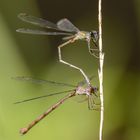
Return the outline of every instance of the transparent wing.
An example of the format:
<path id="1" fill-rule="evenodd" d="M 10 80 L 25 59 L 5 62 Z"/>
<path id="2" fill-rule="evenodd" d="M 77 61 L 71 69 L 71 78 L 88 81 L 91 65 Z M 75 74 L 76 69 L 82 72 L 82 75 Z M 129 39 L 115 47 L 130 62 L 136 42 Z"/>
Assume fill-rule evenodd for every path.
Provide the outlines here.
<path id="1" fill-rule="evenodd" d="M 86 80 L 85 79 L 81 81 L 77 84 L 80 86 L 84 86 L 82 85 L 86 84 Z M 94 78 L 96 77 L 92 75 L 89 79 L 90 81 Z"/>
<path id="2" fill-rule="evenodd" d="M 82 103 L 88 100 L 87 96 L 83 95 L 78 95 L 80 96 L 75 96 L 73 99 L 74 101 L 78 103 Z"/>
<path id="3" fill-rule="evenodd" d="M 59 30 L 60 30 L 57 26 L 57 25 L 49 21 L 45 20 L 44 19 L 35 17 L 24 13 L 20 13 L 18 16 L 18 18 L 25 22 L 27 22 L 38 26 L 52 29 Z"/>
<path id="4" fill-rule="evenodd" d="M 68 19 L 64 18 L 65 19 L 62 19 L 57 22 L 57 26 L 60 30 L 70 32 L 77 32 L 80 30 L 72 24 Z"/>
<path id="5" fill-rule="evenodd" d="M 37 79 L 29 77 L 20 76 L 18 77 L 13 77 L 13 79 L 23 81 L 28 81 L 32 83 L 43 84 L 50 84 L 62 86 L 72 87 L 76 87 L 76 86 L 71 84 L 63 83 L 52 81 L 47 80 Z"/>
<path id="6" fill-rule="evenodd" d="M 73 35 L 69 33 L 57 32 L 49 32 L 38 30 L 31 29 L 19 28 L 21 29 L 17 29 L 16 31 L 22 33 L 30 34 L 41 35 Z"/>
<path id="7" fill-rule="evenodd" d="M 30 101 L 32 100 L 36 100 L 41 98 L 48 97 L 61 94 L 74 91 L 74 88 L 73 90 L 69 90 L 55 93 L 45 95 L 41 96 L 39 96 L 32 98 L 27 99 L 13 103 L 16 104 L 17 104 Z"/>

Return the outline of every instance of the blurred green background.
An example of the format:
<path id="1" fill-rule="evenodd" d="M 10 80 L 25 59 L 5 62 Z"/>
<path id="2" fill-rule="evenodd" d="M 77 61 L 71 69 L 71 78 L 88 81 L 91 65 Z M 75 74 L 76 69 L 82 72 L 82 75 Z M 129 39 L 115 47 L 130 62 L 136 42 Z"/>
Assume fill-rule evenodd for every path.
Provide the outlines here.
<path id="1" fill-rule="evenodd" d="M 14 31 L 21 27 L 31 27 L 36 29 L 37 27 L 21 21 L 16 17 L 20 13 L 27 13 L 35 16 L 44 18 L 51 21 L 56 22 L 60 19 L 65 17 L 71 20 L 76 26 L 82 30 L 98 30 L 97 10 L 98 2 L 97 0 L 73 0 L 69 1 L 65 0 L 39 0 L 21 1 L 15 0 L 11 1 L 5 0 L 6 1 L 0 0 L 0 140 L 17 140 L 21 139 L 28 140 L 34 139 L 35 140 L 41 139 L 54 140 L 87 140 L 98 139 L 99 123 L 99 112 L 95 111 L 89 111 L 86 102 L 80 104 L 72 100 L 68 101 L 43 120 L 26 135 L 22 137 L 18 132 L 20 128 L 25 127 L 30 122 L 43 112 L 48 109 L 48 107 L 65 95 L 60 95 L 56 97 L 15 105 L 13 103 L 20 100 L 37 96 L 65 90 L 70 88 L 57 87 L 53 86 L 37 85 L 25 82 L 21 82 L 11 79 L 11 77 L 22 76 L 27 76 L 51 80 L 64 82 L 72 84 L 77 84 L 82 78 L 81 74 L 75 70 L 58 62 L 57 46 L 62 42 L 61 37 L 52 37 L 21 34 Z M 104 132 L 103 136 L 104 140 L 140 140 L 140 72 L 140 57 L 139 59 L 140 51 L 140 7 L 140 0 L 118 0 L 116 1 L 108 0 L 103 2 L 103 45 L 105 54 L 104 73 L 104 86 L 105 108 L 105 115 Z M 98 64 L 98 60 L 88 54 L 87 44 L 83 41 L 77 41 L 77 42 L 63 49 L 63 55 L 66 60 L 82 68 L 88 76 L 95 75 L 92 84 L 98 86 L 98 77 L 97 72 Z"/>

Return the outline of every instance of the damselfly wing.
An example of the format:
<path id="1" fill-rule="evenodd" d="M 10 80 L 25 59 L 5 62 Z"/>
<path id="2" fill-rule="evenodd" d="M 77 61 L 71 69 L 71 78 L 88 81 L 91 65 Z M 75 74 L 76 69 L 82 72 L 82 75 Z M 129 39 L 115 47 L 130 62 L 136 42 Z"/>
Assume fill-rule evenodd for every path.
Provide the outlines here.
<path id="1" fill-rule="evenodd" d="M 22 21 L 30 23 L 34 25 L 35 25 L 46 28 L 50 29 L 57 30 L 57 32 L 50 32 L 39 30 L 31 29 L 27 29 L 23 28 L 17 29 L 17 32 L 40 35 L 65 35 L 64 40 L 66 40 L 67 41 L 60 45 L 59 44 L 58 49 L 59 61 L 64 64 L 67 65 L 68 65 L 73 68 L 79 70 L 85 79 L 87 84 L 90 85 L 90 81 L 88 77 L 86 75 L 84 71 L 80 68 L 63 60 L 62 57 L 61 53 L 61 49 L 65 46 L 76 41 L 77 40 L 84 40 L 87 42 L 89 53 L 97 58 L 99 58 L 93 53 L 98 51 L 98 49 L 92 49 L 90 45 L 90 41 L 92 41 L 96 47 L 97 47 L 98 33 L 97 31 L 93 31 L 89 32 L 85 31 L 81 31 L 67 19 L 66 18 L 59 20 L 56 24 L 44 19 L 35 17 L 30 15 L 24 14 L 26 13 L 22 13 L 17 16 L 22 20 Z"/>

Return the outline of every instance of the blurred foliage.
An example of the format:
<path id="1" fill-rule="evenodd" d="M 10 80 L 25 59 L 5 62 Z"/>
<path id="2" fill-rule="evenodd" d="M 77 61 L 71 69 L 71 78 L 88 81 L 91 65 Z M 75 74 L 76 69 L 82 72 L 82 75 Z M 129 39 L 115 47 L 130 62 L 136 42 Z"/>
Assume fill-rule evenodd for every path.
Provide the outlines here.
<path id="1" fill-rule="evenodd" d="M 23 76 L 28 76 L 75 84 L 82 80 L 81 74 L 75 70 L 58 62 L 57 46 L 62 42 L 60 37 L 53 37 L 29 35 L 16 33 L 15 30 L 21 27 L 28 27 L 37 28 L 34 26 L 23 22 L 18 19 L 17 15 L 22 12 L 49 20 L 55 22 L 64 17 L 69 19 L 79 28 L 83 30 L 98 30 L 97 9 L 98 1 L 92 0 L 81 1 L 79 0 L 73 1 L 61 0 L 57 1 L 51 0 L 35 0 L 25 1 L 12 0 L 14 1 L 1 0 L 0 4 L 0 86 L 0 138 L 2 140 L 17 140 L 21 137 L 18 132 L 19 128 L 24 127 L 37 116 L 46 110 L 51 105 L 64 95 L 49 98 L 18 105 L 14 105 L 13 103 L 19 100 L 54 92 L 66 90 L 66 88 L 50 86 L 44 86 L 36 85 L 24 82 L 15 81 L 10 77 Z M 104 140 L 138 140 L 140 137 L 140 109 L 139 111 L 140 103 L 140 60 L 139 56 L 140 52 L 140 25 L 140 0 L 122 0 L 113 1 L 108 0 L 103 2 L 103 45 L 105 53 L 104 78 L 105 102 L 105 113 L 104 136 Z M 25 140 L 38 139 L 58 140 L 60 139 L 75 140 L 98 139 L 99 121 L 99 112 L 88 110 L 86 102 L 79 104 L 73 100 L 69 100 L 46 118 L 35 127 L 27 135 L 23 136 Z M 97 67 L 98 69 L 98 60 L 89 55 L 87 48 L 87 44 L 85 42 L 77 41 L 77 42 L 63 49 L 63 54 L 66 60 L 84 69 L 87 75 L 95 75 L 95 79 L 93 80 L 93 84 L 98 86 Z"/>

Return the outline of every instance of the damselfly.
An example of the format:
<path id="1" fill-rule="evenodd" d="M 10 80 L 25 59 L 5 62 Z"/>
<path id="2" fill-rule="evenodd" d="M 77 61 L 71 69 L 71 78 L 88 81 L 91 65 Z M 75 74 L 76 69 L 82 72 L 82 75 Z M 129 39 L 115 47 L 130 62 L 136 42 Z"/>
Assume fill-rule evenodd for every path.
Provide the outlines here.
<path id="1" fill-rule="evenodd" d="M 26 127 L 21 129 L 20 132 L 21 134 L 25 134 L 34 126 L 46 116 L 62 104 L 68 99 L 75 96 L 81 95 L 85 95 L 86 99 L 84 100 L 88 100 L 88 108 L 91 110 L 98 110 L 97 106 L 96 106 L 97 104 L 95 103 L 93 98 L 98 96 L 97 95 L 96 92 L 97 94 L 98 88 L 96 87 L 94 87 L 90 85 L 90 86 L 88 85 L 84 86 L 85 82 L 86 81 L 79 82 L 77 86 L 76 85 L 68 84 L 57 82 L 45 80 L 41 80 L 41 79 L 39 80 L 31 78 L 25 77 L 18 77 L 14 78 L 17 79 L 27 81 L 41 83 L 45 83 L 43 84 L 47 83 L 60 85 L 63 86 L 72 87 L 74 88 L 66 91 L 63 91 L 55 93 L 45 95 L 41 96 L 28 99 L 27 99 L 20 101 L 14 103 L 17 104 L 29 101 L 38 99 L 51 96 L 60 94 L 69 92 L 69 94 L 68 94 L 53 105 L 45 112 L 38 117 L 33 121 Z"/>
<path id="2" fill-rule="evenodd" d="M 98 57 L 93 53 L 96 51 L 98 51 L 98 49 L 92 49 L 90 44 L 91 40 L 96 47 L 97 47 L 98 36 L 98 32 L 96 31 L 86 32 L 88 31 L 81 31 L 75 26 L 67 19 L 65 18 L 60 20 L 55 24 L 49 21 L 29 15 L 25 14 L 26 13 L 22 13 L 17 16 L 23 21 L 26 22 L 42 27 L 46 28 L 51 29 L 57 30 L 57 32 L 48 32 L 39 30 L 29 29 L 22 28 L 15 30 L 18 32 L 30 34 L 43 35 L 63 35 L 67 37 L 63 37 L 63 40 L 67 41 L 58 46 L 59 61 L 64 64 L 68 65 L 71 67 L 80 71 L 84 77 L 88 85 L 90 85 L 90 81 L 88 77 L 86 75 L 84 71 L 80 68 L 63 60 L 62 57 L 61 52 L 61 48 L 64 47 L 64 46 L 74 42 L 77 40 L 84 40 L 86 41 L 88 45 L 88 49 L 90 54 L 96 56 L 94 57 Z"/>

